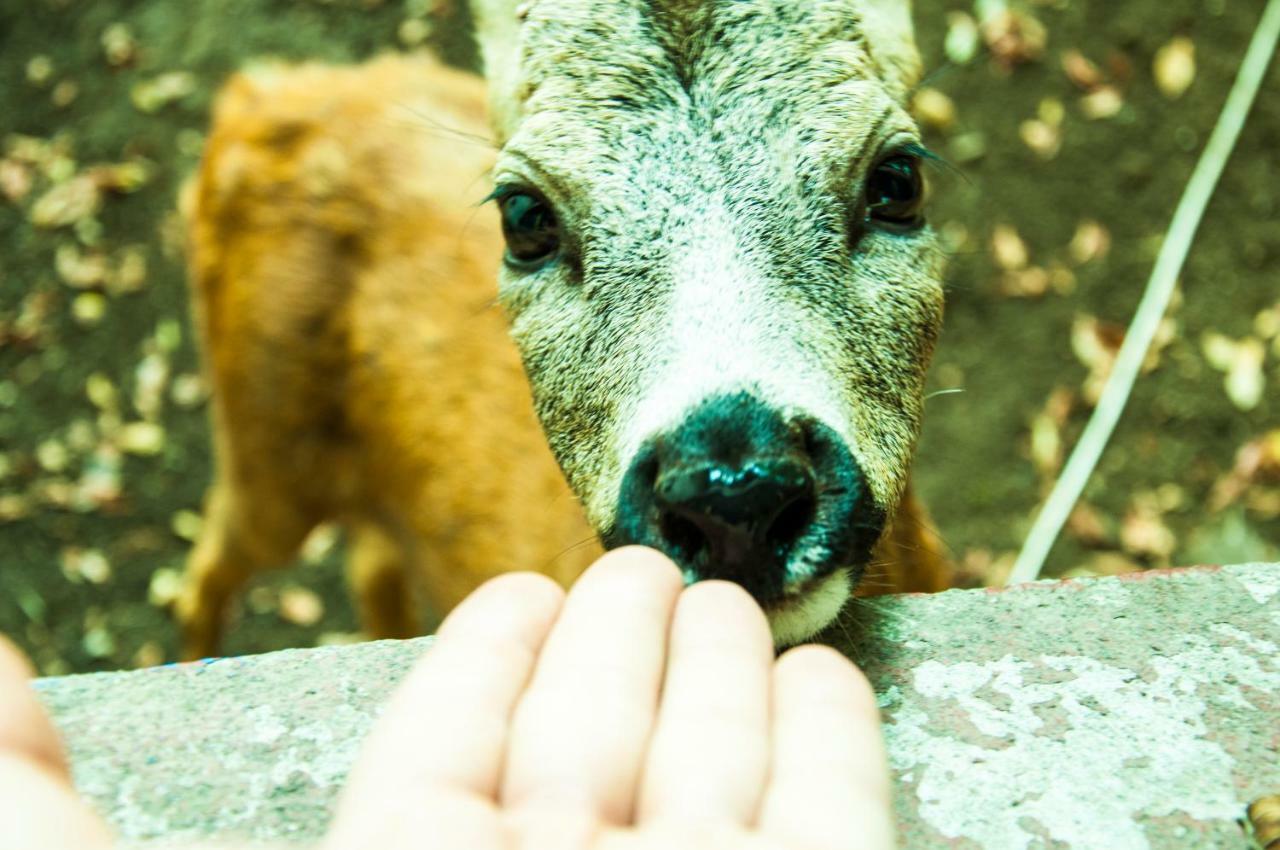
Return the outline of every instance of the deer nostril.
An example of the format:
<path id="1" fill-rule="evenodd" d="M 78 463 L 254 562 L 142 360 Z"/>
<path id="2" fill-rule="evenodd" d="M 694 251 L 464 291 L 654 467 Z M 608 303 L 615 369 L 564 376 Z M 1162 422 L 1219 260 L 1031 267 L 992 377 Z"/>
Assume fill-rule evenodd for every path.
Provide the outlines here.
<path id="1" fill-rule="evenodd" d="M 771 554 L 784 552 L 802 533 L 814 515 L 814 474 L 808 462 L 789 457 L 769 460 L 756 460 L 734 467 L 714 463 L 662 471 L 655 482 L 654 497 L 660 512 L 659 525 L 665 540 L 693 561 L 705 551 L 712 561 L 741 562 L 765 549 Z"/>

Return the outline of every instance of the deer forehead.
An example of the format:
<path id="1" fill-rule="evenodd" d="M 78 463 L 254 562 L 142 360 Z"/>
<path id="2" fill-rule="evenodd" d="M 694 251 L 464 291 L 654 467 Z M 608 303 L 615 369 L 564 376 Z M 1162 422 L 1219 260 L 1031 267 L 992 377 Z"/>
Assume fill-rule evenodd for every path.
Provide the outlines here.
<path id="1" fill-rule="evenodd" d="M 897 71 L 889 61 L 893 50 L 874 51 L 865 32 L 861 4 L 855 0 L 739 0 L 732 2 L 705 0 L 540 0 L 527 6 L 519 31 L 519 68 L 515 96 L 528 112 L 584 106 L 607 112 L 654 106 L 689 104 L 720 109 L 764 100 L 791 101 L 807 92 L 818 93 L 850 80 L 881 80 L 896 92 Z M 900 41 L 902 33 L 887 36 Z"/>

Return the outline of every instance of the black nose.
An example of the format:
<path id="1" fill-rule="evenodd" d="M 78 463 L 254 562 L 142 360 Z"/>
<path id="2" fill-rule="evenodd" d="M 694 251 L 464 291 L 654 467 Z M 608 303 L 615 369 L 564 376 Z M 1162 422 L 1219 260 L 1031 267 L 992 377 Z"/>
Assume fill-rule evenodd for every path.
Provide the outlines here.
<path id="1" fill-rule="evenodd" d="M 883 517 L 863 485 L 860 469 L 840 437 L 816 420 L 784 415 L 748 392 L 709 399 L 690 412 L 678 426 L 648 441 L 637 453 L 623 479 L 614 528 L 605 541 L 611 546 L 635 543 L 659 549 L 676 561 L 692 579 L 724 578 L 742 584 L 762 605 L 775 601 L 798 585 L 838 568 L 864 564 L 883 526 Z"/>
<path id="2" fill-rule="evenodd" d="M 710 563 L 730 566 L 743 563 L 759 552 L 786 550 L 794 541 L 813 512 L 814 473 L 805 456 L 797 454 L 789 456 L 750 459 L 739 465 L 710 462 L 689 466 L 679 465 L 659 471 L 654 492 L 663 534 L 695 551 L 705 545 Z"/>

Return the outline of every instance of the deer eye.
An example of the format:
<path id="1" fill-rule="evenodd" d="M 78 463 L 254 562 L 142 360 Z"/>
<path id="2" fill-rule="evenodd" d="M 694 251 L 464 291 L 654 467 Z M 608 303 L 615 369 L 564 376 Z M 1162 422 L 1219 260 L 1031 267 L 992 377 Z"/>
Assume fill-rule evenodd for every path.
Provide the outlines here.
<path id="1" fill-rule="evenodd" d="M 536 265 L 549 260 L 558 250 L 560 242 L 558 222 L 549 204 L 541 197 L 525 192 L 513 192 L 500 198 L 499 203 L 503 233 L 506 241 L 509 260 L 520 266 Z"/>
<path id="2" fill-rule="evenodd" d="M 916 227 L 922 223 L 922 212 L 924 197 L 924 185 L 917 159 L 911 156 L 895 155 L 884 160 L 874 168 L 867 180 L 866 195 L 867 219 L 900 227 Z"/>

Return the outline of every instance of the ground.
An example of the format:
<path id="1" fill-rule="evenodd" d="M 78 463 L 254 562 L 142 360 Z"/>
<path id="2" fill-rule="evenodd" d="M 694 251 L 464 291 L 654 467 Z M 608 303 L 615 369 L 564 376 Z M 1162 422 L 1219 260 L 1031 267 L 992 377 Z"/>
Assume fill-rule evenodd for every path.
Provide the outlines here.
<path id="1" fill-rule="evenodd" d="M 0 632 L 11 635 L 51 674 L 152 664 L 175 658 L 176 632 L 165 605 L 195 529 L 210 468 L 208 429 L 174 212 L 176 189 L 198 160 L 211 94 L 231 70 L 266 56 L 344 61 L 425 44 L 464 66 L 475 61 L 459 0 L 198 0 L 178 5 L 152 0 L 0 0 Z M 946 326 L 935 362 L 916 479 L 940 530 L 971 583 L 1000 581 L 1087 414 L 1145 282 L 1163 231 L 1219 110 L 1256 20 L 1258 4 L 1198 0 L 1055 2 L 916 0 L 919 38 L 929 73 L 915 101 L 937 154 L 932 219 L 952 253 Z M 1275 63 L 1190 253 L 1174 310 L 1070 529 L 1049 558 L 1047 574 L 1110 573 L 1165 564 L 1276 559 L 1280 550 L 1280 467 L 1280 179 L 1280 63 Z M 318 537 L 304 562 L 254 583 L 225 647 L 235 654 L 350 639 L 357 627 L 341 579 L 340 544 Z"/>

